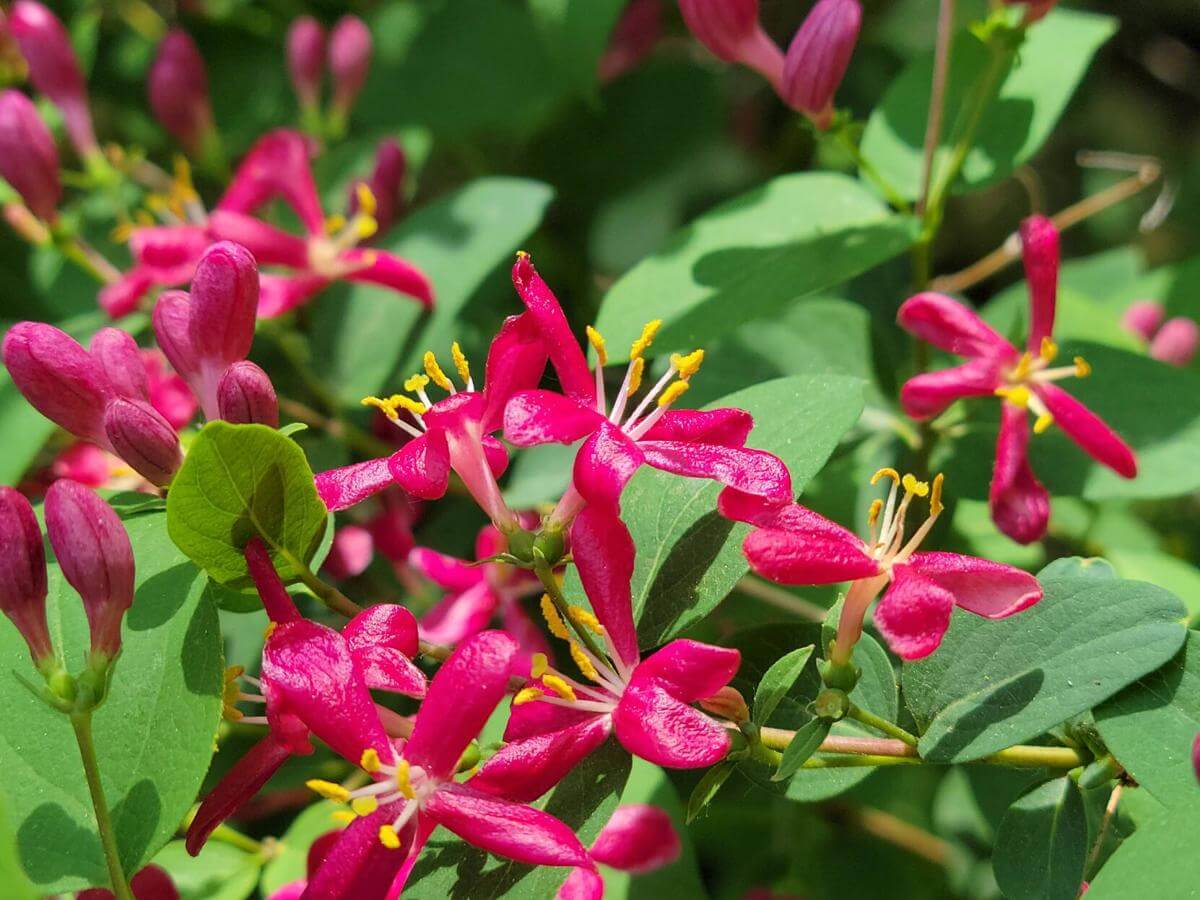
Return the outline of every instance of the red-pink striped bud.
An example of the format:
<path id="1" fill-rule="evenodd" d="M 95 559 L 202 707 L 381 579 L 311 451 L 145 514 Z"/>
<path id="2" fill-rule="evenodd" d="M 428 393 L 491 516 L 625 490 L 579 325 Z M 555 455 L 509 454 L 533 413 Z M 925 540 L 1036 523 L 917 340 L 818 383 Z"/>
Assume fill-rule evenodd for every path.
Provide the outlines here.
<path id="1" fill-rule="evenodd" d="M 782 53 L 760 26 L 758 0 L 679 0 L 680 10 L 689 29 L 711 52 L 724 61 L 741 63 L 761 73 L 776 90 L 780 90 L 784 60 Z"/>
<path id="2" fill-rule="evenodd" d="M 10 30 L 28 64 L 30 79 L 37 90 L 49 97 L 61 111 L 70 138 L 81 158 L 99 153 L 92 125 L 85 82 L 67 31 L 62 24 L 47 7 L 31 0 L 20 0 L 12 6 L 9 18 Z"/>
<path id="3" fill-rule="evenodd" d="M 288 68 L 293 87 L 302 107 L 310 108 L 318 105 L 321 85 L 325 64 L 325 32 L 321 25 L 312 16 L 301 16 L 293 21 L 288 31 L 286 48 Z"/>
<path id="4" fill-rule="evenodd" d="M 1151 342 L 1149 352 L 1153 358 L 1178 367 L 1187 366 L 1194 358 L 1200 345 L 1200 328 L 1191 318 L 1175 317 L 1163 324 Z"/>
<path id="5" fill-rule="evenodd" d="M 92 655 L 110 659 L 120 650 L 120 628 L 123 615 L 133 602 L 134 588 L 134 558 L 128 535 L 114 510 L 90 490 L 70 480 L 60 479 L 52 485 L 46 495 L 45 508 L 46 529 L 57 560 L 67 581 L 81 596 L 89 623 Z"/>
<path id="6" fill-rule="evenodd" d="M 257 265 L 251 253 L 239 244 L 222 240 L 211 246 L 198 263 L 191 287 L 189 315 L 189 332 L 191 345 L 202 364 L 209 361 L 220 362 L 220 372 L 231 363 L 246 358 L 251 348 L 257 311 L 259 284 Z"/>
<path id="7" fill-rule="evenodd" d="M 203 59 L 191 37 L 182 29 L 172 29 L 160 43 L 156 57 L 149 72 L 148 89 L 151 108 L 163 127 L 193 155 L 201 151 L 205 137 L 213 126 L 213 121 L 208 82 Z"/>
<path id="8" fill-rule="evenodd" d="M 1038 21 L 1046 16 L 1057 4 L 1058 0 L 1004 0 L 1009 5 L 1026 5 L 1027 9 L 1024 19 L 1024 24 L 1031 24 Z"/>
<path id="9" fill-rule="evenodd" d="M 38 114 L 32 102 L 21 92 L 9 89 L 0 94 L 0 174 L 20 195 L 30 210 L 42 220 L 55 221 L 62 191 L 59 173 L 59 158 L 52 135 Z"/>
<path id="10" fill-rule="evenodd" d="M 270 377 L 260 367 L 248 360 L 232 364 L 225 372 L 218 385 L 218 400 L 220 419 L 237 424 L 261 424 L 277 429 L 279 423 L 278 402 Z"/>
<path id="11" fill-rule="evenodd" d="M 105 432 L 114 452 L 145 479 L 158 486 L 168 485 L 181 464 L 183 459 L 177 434 L 166 419 L 147 402 L 120 397 L 109 402 L 104 413 Z"/>
<path id="12" fill-rule="evenodd" d="M 32 658 L 41 670 L 54 658 L 46 620 L 47 573 L 42 537 L 35 515 L 27 499 L 12 487 L 0 486 L 0 609 L 14 624 L 28 645 Z"/>
<path id="13" fill-rule="evenodd" d="M 44 416 L 78 437 L 104 447 L 109 447 L 103 426 L 103 409 L 115 393 L 101 367 L 70 335 L 46 323 L 22 322 L 12 327 L 3 340 L 3 359 L 14 384 L 30 404 Z"/>
<path id="14" fill-rule="evenodd" d="M 783 97 L 789 105 L 808 116 L 820 130 L 826 129 L 832 124 L 834 95 L 845 74 L 857 40 L 862 18 L 862 10 L 858 0 L 818 0 L 795 35 L 786 55 L 783 78 Z"/>
<path id="15" fill-rule="evenodd" d="M 377 147 L 374 168 L 368 179 L 350 185 L 347 218 L 352 219 L 359 210 L 359 184 L 365 184 L 375 200 L 375 210 L 373 216 L 377 224 L 377 233 L 385 233 L 395 221 L 402 205 L 407 167 L 407 159 L 401 146 L 396 140 L 388 138 L 381 141 Z"/>
<path id="16" fill-rule="evenodd" d="M 372 38 L 369 30 L 362 20 L 352 15 L 345 15 L 336 24 L 331 32 L 329 46 L 329 62 L 333 83 L 333 108 L 343 116 L 348 114 L 364 85 L 369 71 L 372 53 Z"/>
<path id="17" fill-rule="evenodd" d="M 162 293 L 156 303 L 152 317 L 153 328 L 158 345 L 172 367 L 184 378 L 190 382 L 199 371 L 199 358 L 191 342 L 190 329 L 190 299 L 185 291 L 171 290 Z"/>
<path id="18" fill-rule="evenodd" d="M 121 396 L 141 400 L 149 400 L 149 385 L 142 353 L 133 337 L 123 330 L 111 327 L 99 329 L 90 341 L 88 351 L 103 371 L 114 391 Z"/>
<path id="19" fill-rule="evenodd" d="M 1147 342 L 1151 341 L 1161 325 L 1165 317 L 1165 310 L 1161 303 L 1151 300 L 1136 301 L 1127 308 L 1121 319 L 1121 325 L 1127 331 L 1140 337 Z"/>

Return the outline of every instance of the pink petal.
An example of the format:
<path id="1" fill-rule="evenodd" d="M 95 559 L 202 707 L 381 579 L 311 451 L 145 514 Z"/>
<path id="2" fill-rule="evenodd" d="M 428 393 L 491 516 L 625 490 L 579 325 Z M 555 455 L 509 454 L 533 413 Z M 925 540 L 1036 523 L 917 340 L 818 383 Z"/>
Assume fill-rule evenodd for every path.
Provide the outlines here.
<path id="1" fill-rule="evenodd" d="M 277 129 L 266 134 L 257 141 L 240 164 L 216 209 L 251 214 L 276 197 L 280 197 L 295 211 L 309 234 L 324 234 L 324 217 L 309 162 L 315 151 L 315 143 L 300 133 L 284 129 Z"/>
<path id="2" fill-rule="evenodd" d="M 117 280 L 102 287 L 97 296 L 98 305 L 113 319 L 119 319 L 133 312 L 156 282 L 146 271 L 136 268 L 124 274 Z M 177 282 L 164 282 L 168 284 L 182 283 L 188 279 L 182 279 Z"/>
<path id="3" fill-rule="evenodd" d="M 308 269 L 308 244 L 305 239 L 287 232 L 251 215 L 217 209 L 209 216 L 209 231 L 217 240 L 227 240 L 240 244 L 252 253 L 259 265 L 279 265 L 302 270 Z"/>
<path id="4" fill-rule="evenodd" d="M 280 578 L 273 561 L 262 539 L 256 536 L 248 542 L 243 551 L 249 574 L 271 621 L 280 624 L 300 619 L 300 614 Z"/>
<path id="5" fill-rule="evenodd" d="M 89 343 L 88 351 L 103 371 L 116 393 L 126 398 L 149 401 L 149 381 L 138 345 L 131 335 L 119 328 L 105 327 L 96 332 Z"/>
<path id="6" fill-rule="evenodd" d="M 645 459 L 637 444 L 624 435 L 619 429 L 605 422 L 585 442 L 578 453 L 574 464 L 573 479 L 574 486 L 587 502 L 614 511 L 619 510 L 619 499 L 624 487 Z"/>
<path id="7" fill-rule="evenodd" d="M 669 643 L 649 657 L 637 668 L 635 678 L 653 678 L 666 687 L 676 698 L 689 703 L 714 695 L 729 683 L 736 673 L 740 663 L 740 653 L 736 649 L 719 647 L 688 639 L 679 639 Z"/>
<path id="8" fill-rule="evenodd" d="M 1041 384 L 1036 389 L 1038 395 L 1046 405 L 1059 427 L 1090 456 L 1126 478 L 1134 478 L 1137 474 L 1137 463 L 1132 449 L 1098 416 L 1071 395 L 1052 384 Z"/>
<path id="9" fill-rule="evenodd" d="M 330 280 L 324 276 L 313 274 L 307 274 L 296 276 L 284 276 L 267 273 L 260 275 L 260 290 L 258 314 L 262 318 L 276 318 L 304 304 L 330 284 Z"/>
<path id="10" fill-rule="evenodd" d="M 200 226 L 182 225 L 141 227 L 134 231 L 129 240 L 130 251 L 137 264 L 136 272 L 153 283 L 165 286 L 183 285 L 191 281 L 196 265 L 212 241 L 206 229 Z"/>
<path id="11" fill-rule="evenodd" d="M 633 617 L 630 585 L 634 567 L 636 549 L 629 531 L 614 513 L 601 507 L 587 506 L 576 518 L 571 530 L 572 552 L 584 590 L 592 607 L 624 663 L 629 666 L 635 665 L 639 658 L 637 635 Z"/>
<path id="12" fill-rule="evenodd" d="M 420 634 L 424 640 L 440 644 L 456 645 L 468 637 L 478 633 L 486 628 L 495 614 L 500 599 L 486 583 L 482 581 L 460 593 L 450 593 L 423 616 L 420 623 Z"/>
<path id="13" fill-rule="evenodd" d="M 431 682 L 411 736 L 404 750 L 405 758 L 437 778 L 447 778 L 455 772 L 459 759 L 471 740 L 477 736 L 506 692 L 512 663 L 519 649 L 511 638 L 499 631 L 485 631 L 466 640 L 441 667 Z"/>
<path id="14" fill-rule="evenodd" d="M 425 675 L 419 667 L 407 656 L 395 648 L 371 646 L 353 654 L 355 662 L 362 674 L 368 688 L 395 693 L 410 697 L 420 698 L 425 695 L 427 688 Z"/>
<path id="15" fill-rule="evenodd" d="M 525 611 L 516 597 L 503 598 L 500 608 L 502 628 L 516 640 L 521 650 L 519 667 L 515 674 L 527 677 L 533 653 L 543 653 L 549 656 L 551 652 L 550 647 L 540 627 Z"/>
<path id="16" fill-rule="evenodd" d="M 223 241 L 210 246 L 198 263 L 192 280 L 188 321 L 190 342 L 200 362 L 220 363 L 221 369 L 248 356 L 253 340 L 258 302 L 259 282 L 256 260 L 246 249 L 234 243 Z"/>
<path id="17" fill-rule="evenodd" d="M 486 463 L 494 478 L 499 478 L 506 471 L 509 461 L 508 451 L 502 442 L 484 433 L 480 439 Z"/>
<path id="18" fill-rule="evenodd" d="M 1200 344 L 1200 327 L 1194 320 L 1184 317 L 1176 317 L 1167 321 L 1155 336 L 1149 347 L 1149 354 L 1153 358 L 1174 366 L 1187 367 L 1195 357 Z"/>
<path id="19" fill-rule="evenodd" d="M 1020 233 L 1024 264 L 1030 297 L 1030 330 L 1027 345 L 1031 353 L 1039 352 L 1043 338 L 1052 337 L 1055 316 L 1060 257 L 1059 232 L 1050 219 L 1040 215 L 1033 215 L 1021 222 Z"/>
<path id="20" fill-rule="evenodd" d="M 859 546 L 863 543 L 854 533 L 840 525 L 794 502 L 782 503 L 726 487 L 719 495 L 717 505 L 719 513 L 727 518 L 765 528 L 817 535 Z"/>
<path id="21" fill-rule="evenodd" d="M 596 719 L 597 713 L 543 702 L 529 702 L 519 705 L 512 706 L 510 716 L 504 735 L 504 740 L 509 743 L 519 742 L 532 738 L 568 729 Z"/>
<path id="22" fill-rule="evenodd" d="M 404 846 L 393 851 L 381 845 L 378 835 L 381 826 L 394 820 L 403 807 L 402 801 L 385 805 L 369 815 L 357 818 L 342 831 L 315 871 L 310 874 L 303 900 L 383 900 L 409 854 Z M 414 830 L 406 827 L 401 836 L 402 840 L 411 839 Z"/>
<path id="23" fill-rule="evenodd" d="M 612 729 L 611 716 L 590 714 L 585 719 L 569 727 L 509 743 L 489 759 L 480 770 L 467 784 L 480 791 L 518 802 L 532 802 L 553 788 L 584 758 L 605 742 Z M 533 702 L 522 706 L 549 706 L 549 704 Z"/>
<path id="24" fill-rule="evenodd" d="M 565 393 L 581 404 L 593 407 L 596 399 L 594 377 L 557 299 L 538 274 L 528 254 L 519 254 L 512 271 L 512 279 L 517 292 L 536 324 L 543 343 Z"/>
<path id="25" fill-rule="evenodd" d="M 908 560 L 908 567 L 923 579 L 932 582 L 952 595 L 957 606 L 989 619 L 1003 618 L 1021 611 L 1038 602 L 1043 596 L 1041 585 L 1033 575 L 1014 567 L 974 557 L 945 552 L 916 553 Z"/>
<path id="26" fill-rule="evenodd" d="M 335 581 L 354 577 L 366 570 L 373 558 L 374 553 L 372 536 L 366 528 L 356 525 L 348 525 L 337 529 L 328 555 L 323 564 L 324 569 Z"/>
<path id="27" fill-rule="evenodd" d="M 447 488 L 450 470 L 450 453 L 445 434 L 442 430 L 434 430 L 410 441 L 389 459 L 388 463 L 393 479 L 411 494 L 422 499 L 437 499 L 443 496 Z"/>
<path id="28" fill-rule="evenodd" d="M 974 310 L 944 295 L 928 292 L 914 296 L 903 303 L 898 312 L 898 323 L 911 334 L 948 352 L 967 357 L 1001 357 L 1015 361 L 1018 355 L 1012 345 L 985 323 Z"/>
<path id="29" fill-rule="evenodd" d="M 489 349 L 486 364 L 484 394 L 487 405 L 481 421 L 484 431 L 490 433 L 501 427 L 506 405 L 514 393 L 535 388 L 541 379 L 548 358 L 534 319 L 530 313 L 506 318 Z"/>
<path id="30" fill-rule="evenodd" d="M 319 497 L 330 511 L 338 511 L 354 506 L 395 483 L 389 464 L 389 458 L 384 457 L 353 464 L 317 474 L 314 480 Z"/>
<path id="31" fill-rule="evenodd" d="M 777 583 L 793 585 L 813 585 L 830 584 L 875 576 L 879 571 L 878 563 L 864 552 L 862 541 L 855 538 L 853 542 L 815 532 L 788 532 L 772 529 L 761 529 L 753 532 L 744 539 L 743 550 L 753 570 L 766 578 Z"/>
<path id="32" fill-rule="evenodd" d="M 707 411 L 693 410 L 670 410 L 643 436 L 642 440 L 693 442 L 705 444 L 714 444 L 732 448 L 743 447 L 754 425 L 752 416 L 746 411 L 733 408 L 721 408 Z"/>
<path id="33" fill-rule="evenodd" d="M 482 527 L 476 536 L 475 547 L 475 560 L 481 560 L 493 557 L 507 550 L 507 541 L 501 532 L 491 524 Z M 539 520 L 538 516 L 534 515 L 528 525 L 535 530 Z M 507 574 L 507 568 L 501 571 Z M 470 571 L 477 571 L 475 568 Z M 526 522 L 522 522 L 523 527 Z"/>
<path id="34" fill-rule="evenodd" d="M 374 249 L 353 248 L 342 253 L 338 259 L 339 264 L 352 268 L 345 280 L 357 283 L 368 283 L 384 286 L 418 300 L 428 309 L 434 306 L 434 289 L 427 276 L 416 266 L 390 253 Z"/>
<path id="35" fill-rule="evenodd" d="M 514 394 L 504 410 L 504 433 L 506 440 L 518 447 L 525 447 L 549 443 L 571 444 L 592 433 L 606 418 L 593 408 L 584 406 L 572 399 L 550 391 L 534 390 Z"/>
<path id="36" fill-rule="evenodd" d="M 599 873 L 594 869 L 582 867 L 575 867 L 555 896 L 555 900 L 602 900 L 604 892 L 604 885 L 603 880 Z"/>
<path id="37" fill-rule="evenodd" d="M 423 547 L 416 547 L 409 553 L 408 562 L 424 576 L 447 591 L 456 592 L 465 591 L 481 583 L 485 579 L 482 568 L 473 567 L 458 559 Z"/>
<path id="38" fill-rule="evenodd" d="M 936 583 L 923 577 L 909 565 L 899 564 L 892 568 L 893 581 L 876 608 L 874 615 L 874 623 L 887 640 L 892 650 L 905 660 L 915 660 L 929 655 L 939 646 L 948 627 L 954 604 L 954 595 Z"/>
<path id="39" fill-rule="evenodd" d="M 790 475 L 785 464 L 777 457 L 765 451 L 710 444 L 643 440 L 637 442 L 646 463 L 656 468 L 687 477 L 712 479 L 740 491 L 780 501 L 792 500 L 793 495 Z"/>
<path id="40" fill-rule="evenodd" d="M 554 816 L 523 804 L 506 801 L 449 781 L 441 785 L 427 800 L 423 813 L 447 828 L 469 843 L 496 855 L 533 865 L 577 866 L 588 864 L 587 853 L 570 828 Z"/>
<path id="41" fill-rule="evenodd" d="M 908 380 L 901 389 L 900 400 L 906 414 L 915 419 L 929 419 L 941 413 L 958 399 L 968 397 L 991 396 L 1001 384 L 998 361 L 991 358 L 982 358 L 969 361 L 962 365 L 932 372 L 923 373 Z"/>
<path id="42" fill-rule="evenodd" d="M 590 850 L 593 860 L 617 869 L 633 873 L 643 873 L 655 870 L 674 862 L 681 854 L 681 842 L 669 815 L 661 809 L 647 804 L 620 805 L 601 831 Z"/>
<path id="43" fill-rule="evenodd" d="M 424 695 L 426 686 L 424 674 L 411 662 L 419 652 L 418 628 L 413 614 L 405 607 L 394 604 L 380 604 L 368 608 L 353 618 L 341 632 L 351 653 L 363 674 L 368 687 L 419 697 Z"/>
<path id="44" fill-rule="evenodd" d="M 1045 534 L 1049 517 L 1049 495 L 1034 475 L 1028 461 L 1027 451 L 1030 434 L 1026 410 L 1007 402 L 1001 404 L 1001 418 L 996 449 L 996 458 L 989 493 L 989 505 L 993 519 L 1000 531 L 1016 541 L 1027 544 L 1039 539 Z"/>
<path id="45" fill-rule="evenodd" d="M 639 677 L 640 667 L 633 676 L 613 714 L 616 738 L 631 753 L 658 765 L 674 768 L 700 768 L 715 764 L 726 757 L 731 741 L 726 729 L 704 714 L 676 698 L 661 681 L 652 677 Z"/>

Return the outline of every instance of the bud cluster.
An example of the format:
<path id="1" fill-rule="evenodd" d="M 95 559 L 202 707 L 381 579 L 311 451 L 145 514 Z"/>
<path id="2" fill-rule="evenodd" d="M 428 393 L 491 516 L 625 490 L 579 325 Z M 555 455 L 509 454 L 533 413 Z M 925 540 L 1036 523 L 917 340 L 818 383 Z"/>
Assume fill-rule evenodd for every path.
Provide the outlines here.
<path id="1" fill-rule="evenodd" d="M 320 130 L 321 116 L 321 91 L 326 65 L 330 71 L 333 89 L 327 121 L 329 131 L 336 135 L 344 133 L 349 115 L 365 83 L 369 70 L 373 47 L 369 30 L 362 20 L 352 15 L 345 15 L 337 22 L 327 37 L 323 26 L 310 15 L 295 19 L 288 32 L 286 49 L 289 74 L 307 125 L 313 130 Z"/>

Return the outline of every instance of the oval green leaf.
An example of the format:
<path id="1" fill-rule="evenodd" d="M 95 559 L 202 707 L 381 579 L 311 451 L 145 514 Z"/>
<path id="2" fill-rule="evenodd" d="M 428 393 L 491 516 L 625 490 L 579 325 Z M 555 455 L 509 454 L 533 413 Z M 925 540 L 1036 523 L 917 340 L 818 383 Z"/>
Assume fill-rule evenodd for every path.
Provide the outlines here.
<path id="1" fill-rule="evenodd" d="M 1067 775 L 1041 785 L 1022 796 L 1006 812 L 1000 824 L 993 853 L 993 867 L 997 882 L 1006 897 L 1024 900 L 1076 900 L 1081 885 L 1088 846 L 1088 828 L 1082 795 L 1076 783 Z"/>

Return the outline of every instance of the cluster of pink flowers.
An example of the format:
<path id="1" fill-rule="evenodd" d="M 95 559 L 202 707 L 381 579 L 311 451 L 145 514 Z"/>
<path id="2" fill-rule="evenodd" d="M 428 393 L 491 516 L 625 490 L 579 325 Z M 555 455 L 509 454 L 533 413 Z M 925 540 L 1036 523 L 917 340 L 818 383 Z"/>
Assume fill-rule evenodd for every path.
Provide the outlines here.
<path id="1" fill-rule="evenodd" d="M 1193 319 L 1180 316 L 1167 319 L 1165 309 L 1162 304 L 1152 300 L 1140 300 L 1131 304 L 1122 317 L 1121 323 L 1125 330 L 1144 341 L 1150 356 L 1171 365 L 1185 367 L 1191 363 L 1200 347 L 1200 327 Z"/>

